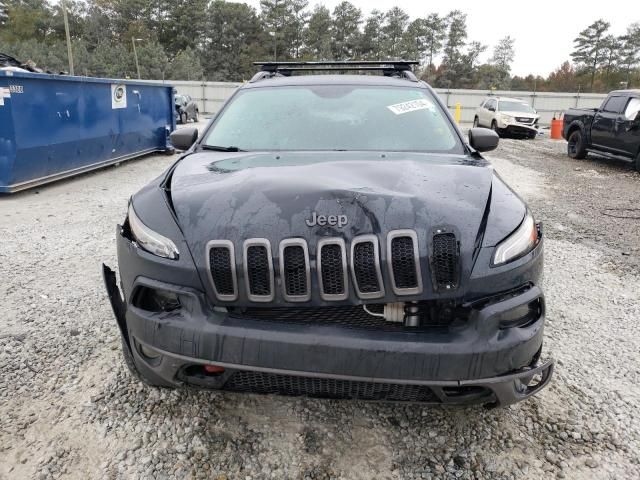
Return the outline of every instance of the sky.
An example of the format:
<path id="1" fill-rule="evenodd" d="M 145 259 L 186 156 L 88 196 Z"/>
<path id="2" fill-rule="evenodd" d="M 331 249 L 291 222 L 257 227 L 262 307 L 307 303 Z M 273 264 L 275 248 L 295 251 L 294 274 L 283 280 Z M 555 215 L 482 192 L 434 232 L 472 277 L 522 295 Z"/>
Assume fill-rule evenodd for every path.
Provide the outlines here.
<path id="1" fill-rule="evenodd" d="M 610 4 L 606 1 L 584 0 L 580 2 L 540 0 L 502 2 L 477 0 L 452 0 L 429 3 L 423 0 L 397 0 L 393 2 L 381 0 L 349 0 L 367 15 L 373 8 L 385 11 L 396 5 L 406 11 L 412 19 L 434 12 L 444 15 L 455 8 L 467 14 L 468 41 L 478 41 L 489 46 L 481 60 L 486 62 L 498 40 L 508 35 L 515 39 L 515 57 L 512 67 L 512 74 L 524 76 L 530 73 L 545 77 L 565 61 L 570 59 L 574 39 L 578 33 L 600 17 L 611 24 L 610 33 L 617 35 L 624 34 L 628 25 L 634 22 L 640 22 L 640 7 L 636 0 Z M 319 1 L 309 0 L 310 8 L 318 2 L 332 10 L 341 0 L 327 0 Z M 259 0 L 244 0 L 251 5 L 259 9 Z"/>

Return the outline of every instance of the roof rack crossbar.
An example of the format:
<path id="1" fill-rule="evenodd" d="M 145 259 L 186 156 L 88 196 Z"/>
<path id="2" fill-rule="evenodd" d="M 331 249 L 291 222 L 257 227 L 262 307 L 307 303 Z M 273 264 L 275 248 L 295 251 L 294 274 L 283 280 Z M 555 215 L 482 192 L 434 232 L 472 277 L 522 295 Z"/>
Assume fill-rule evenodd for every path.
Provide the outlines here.
<path id="1" fill-rule="evenodd" d="M 262 71 L 273 72 L 283 70 L 295 71 L 308 70 L 391 70 L 401 71 L 411 70 L 411 66 L 420 64 L 416 61 L 396 60 L 377 61 L 368 60 L 364 61 L 331 61 L 303 62 L 285 61 L 279 62 L 275 61 L 255 62 L 253 64 L 260 67 Z"/>
<path id="2" fill-rule="evenodd" d="M 308 71 L 313 72 L 322 71 L 326 72 L 337 71 L 382 71 L 385 76 L 400 76 L 408 79 L 412 81 L 418 81 L 412 71 L 412 66 L 420 64 L 418 61 L 396 60 L 385 60 L 381 61 L 367 60 L 363 61 L 315 61 L 307 62 L 285 61 L 279 62 L 275 61 L 253 62 L 253 64 L 260 67 L 260 73 L 267 73 L 273 75 L 279 74 L 285 76 L 289 76 L 294 72 L 301 72 Z M 256 74 L 251 81 L 256 81 L 266 77 Z"/>

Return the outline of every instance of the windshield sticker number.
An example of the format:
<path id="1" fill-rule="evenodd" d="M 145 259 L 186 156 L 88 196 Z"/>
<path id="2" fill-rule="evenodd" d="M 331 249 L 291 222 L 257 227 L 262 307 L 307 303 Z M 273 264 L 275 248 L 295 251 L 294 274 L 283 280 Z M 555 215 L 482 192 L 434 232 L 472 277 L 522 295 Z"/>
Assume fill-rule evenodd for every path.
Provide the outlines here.
<path id="1" fill-rule="evenodd" d="M 388 106 L 386 107 L 394 113 L 394 114 L 398 115 L 414 111 L 427 109 L 432 111 L 436 110 L 434 104 L 430 101 L 426 99 L 418 99 Z"/>

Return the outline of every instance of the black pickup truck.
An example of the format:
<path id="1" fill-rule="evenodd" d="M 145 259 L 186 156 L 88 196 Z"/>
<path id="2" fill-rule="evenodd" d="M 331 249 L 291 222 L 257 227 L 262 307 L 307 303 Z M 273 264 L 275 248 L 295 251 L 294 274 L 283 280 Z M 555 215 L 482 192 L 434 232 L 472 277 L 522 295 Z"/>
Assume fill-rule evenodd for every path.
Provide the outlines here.
<path id="1" fill-rule="evenodd" d="M 608 157 L 629 159 L 634 162 L 636 170 L 640 172 L 640 90 L 621 90 L 611 92 L 598 109 L 569 109 L 564 115 L 563 136 L 568 142 L 568 154 L 571 158 L 584 159 L 589 151 Z"/>

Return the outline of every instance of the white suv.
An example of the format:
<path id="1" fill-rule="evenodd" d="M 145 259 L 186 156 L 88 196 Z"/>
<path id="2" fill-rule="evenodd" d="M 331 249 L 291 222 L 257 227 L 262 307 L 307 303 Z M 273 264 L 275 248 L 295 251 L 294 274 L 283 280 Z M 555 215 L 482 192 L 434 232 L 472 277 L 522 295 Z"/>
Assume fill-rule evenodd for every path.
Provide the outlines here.
<path id="1" fill-rule="evenodd" d="M 522 136 L 529 138 L 535 138 L 538 132 L 538 124 L 539 116 L 534 109 L 522 100 L 514 98 L 500 97 L 487 97 L 481 104 L 476 111 L 474 119 L 474 127 L 488 127 L 493 129 L 501 137 L 504 133 Z"/>

